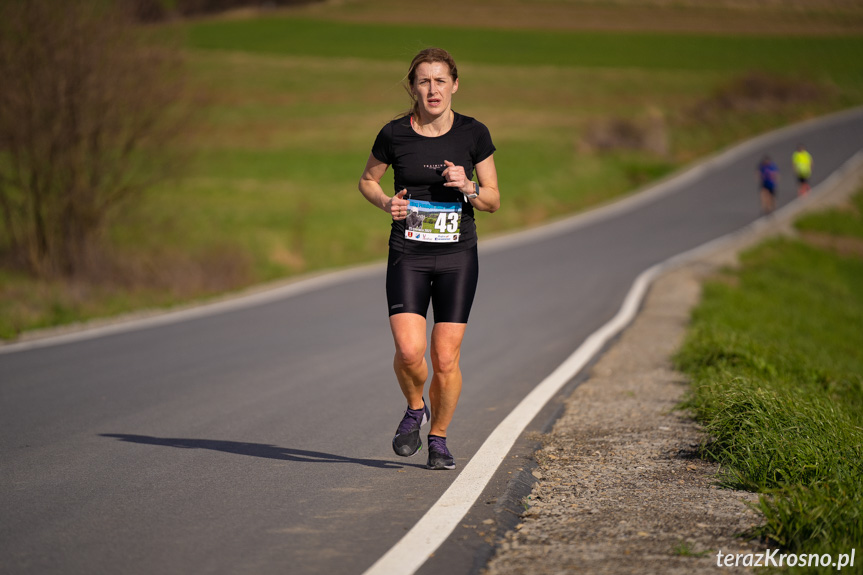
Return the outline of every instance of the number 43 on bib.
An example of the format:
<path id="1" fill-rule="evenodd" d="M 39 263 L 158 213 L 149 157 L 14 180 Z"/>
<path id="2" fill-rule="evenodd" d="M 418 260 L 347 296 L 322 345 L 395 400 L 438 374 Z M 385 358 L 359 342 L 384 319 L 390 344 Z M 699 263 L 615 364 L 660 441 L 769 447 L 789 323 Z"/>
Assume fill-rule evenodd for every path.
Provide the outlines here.
<path id="1" fill-rule="evenodd" d="M 462 206 L 460 202 L 428 202 L 411 199 L 408 205 L 408 215 L 405 221 L 405 238 L 414 241 L 440 243 L 449 243 L 458 242 L 460 234 L 460 226 L 462 214 Z"/>
<path id="2" fill-rule="evenodd" d="M 438 216 L 434 228 L 440 233 L 454 233 L 459 230 L 460 218 L 460 213 L 450 212 L 446 213 L 442 212 L 438 214 Z"/>

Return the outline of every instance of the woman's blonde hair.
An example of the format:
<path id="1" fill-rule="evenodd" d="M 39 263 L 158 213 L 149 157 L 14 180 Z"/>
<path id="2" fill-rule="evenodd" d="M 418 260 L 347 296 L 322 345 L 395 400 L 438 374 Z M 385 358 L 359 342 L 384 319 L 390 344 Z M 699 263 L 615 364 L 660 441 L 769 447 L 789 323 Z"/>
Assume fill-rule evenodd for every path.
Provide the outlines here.
<path id="1" fill-rule="evenodd" d="M 419 103 L 417 100 L 412 88 L 416 77 L 416 70 L 419 65 L 423 63 L 433 63 L 438 62 L 446 64 L 448 67 L 453 81 L 458 80 L 458 73 L 456 64 L 450 53 L 443 49 L 432 47 L 420 51 L 412 60 L 408 73 L 404 79 L 403 84 L 411 99 L 411 108 L 405 115 L 410 115 L 417 116 L 419 109 Z"/>

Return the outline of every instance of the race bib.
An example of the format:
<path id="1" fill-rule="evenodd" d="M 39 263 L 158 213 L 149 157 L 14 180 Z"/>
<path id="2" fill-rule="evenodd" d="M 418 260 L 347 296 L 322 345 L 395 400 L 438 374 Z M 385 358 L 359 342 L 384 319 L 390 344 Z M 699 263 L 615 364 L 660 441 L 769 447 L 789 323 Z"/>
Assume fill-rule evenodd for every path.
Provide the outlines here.
<path id="1" fill-rule="evenodd" d="M 414 241 L 440 243 L 450 243 L 459 241 L 462 206 L 460 202 L 445 203 L 439 202 L 428 202 L 416 200 L 409 200 L 407 217 L 405 221 L 405 238 Z"/>

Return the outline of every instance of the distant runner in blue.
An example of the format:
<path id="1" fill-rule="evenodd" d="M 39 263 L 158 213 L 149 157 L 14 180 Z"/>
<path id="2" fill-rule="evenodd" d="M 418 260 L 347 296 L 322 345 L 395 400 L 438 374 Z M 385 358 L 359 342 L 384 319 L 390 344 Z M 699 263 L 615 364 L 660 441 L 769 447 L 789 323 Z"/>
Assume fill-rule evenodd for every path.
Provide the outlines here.
<path id="1" fill-rule="evenodd" d="M 761 210 L 762 215 L 768 215 L 774 211 L 775 207 L 775 200 L 779 177 L 779 171 L 777 166 L 770 157 L 765 155 L 759 164 L 757 170 L 758 177 L 760 184 Z"/>
<path id="2" fill-rule="evenodd" d="M 447 446 L 447 434 L 461 391 L 460 351 L 478 282 L 477 235 L 473 211 L 495 212 L 501 204 L 493 155 L 495 149 L 487 127 L 473 118 L 452 111 L 452 99 L 459 87 L 457 66 L 448 51 L 430 47 L 415 55 L 404 83 L 413 103 L 409 112 L 386 124 L 377 136 L 358 186 L 365 199 L 392 216 L 386 288 L 390 322 L 395 345 L 394 372 L 408 405 L 391 443 L 396 454 L 405 457 L 418 453 L 422 447 L 420 428 L 430 421 L 427 468 L 433 469 L 455 469 L 455 460 Z M 426 360 L 426 317 L 431 302 L 434 315 L 430 352 L 433 373 L 429 387 L 430 407 L 423 398 L 429 371 Z M 379 183 L 390 164 L 394 171 L 394 197 L 385 193 Z"/>

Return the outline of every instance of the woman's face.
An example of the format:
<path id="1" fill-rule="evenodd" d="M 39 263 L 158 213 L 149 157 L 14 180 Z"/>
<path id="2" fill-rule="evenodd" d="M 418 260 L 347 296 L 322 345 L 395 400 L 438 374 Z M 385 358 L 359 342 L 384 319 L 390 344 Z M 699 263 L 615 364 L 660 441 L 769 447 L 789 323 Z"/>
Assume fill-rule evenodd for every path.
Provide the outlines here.
<path id="1" fill-rule="evenodd" d="M 452 95 L 458 90 L 458 80 L 453 80 L 448 65 L 442 62 L 434 62 L 430 63 L 422 63 L 417 66 L 413 90 L 419 104 L 419 111 L 426 116 L 436 117 L 449 110 L 451 105 Z"/>

